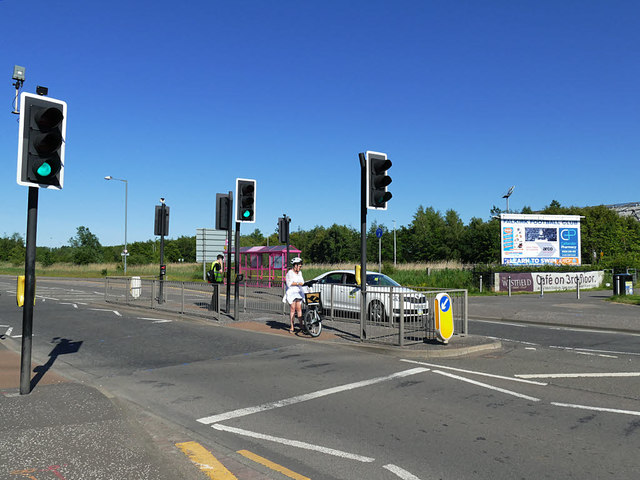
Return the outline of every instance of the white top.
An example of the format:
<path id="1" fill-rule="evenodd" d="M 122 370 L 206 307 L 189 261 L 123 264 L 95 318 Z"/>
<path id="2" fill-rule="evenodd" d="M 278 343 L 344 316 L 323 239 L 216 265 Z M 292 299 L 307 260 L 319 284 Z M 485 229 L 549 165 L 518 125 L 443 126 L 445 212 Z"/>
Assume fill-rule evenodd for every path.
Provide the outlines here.
<path id="1" fill-rule="evenodd" d="M 302 300 L 304 297 L 305 287 L 301 285 L 297 285 L 293 286 L 292 283 L 304 283 L 304 279 L 301 272 L 296 273 L 292 268 L 287 273 L 285 279 L 286 285 L 287 287 L 286 292 L 283 298 L 283 303 L 287 302 L 291 304 L 298 299 Z"/>

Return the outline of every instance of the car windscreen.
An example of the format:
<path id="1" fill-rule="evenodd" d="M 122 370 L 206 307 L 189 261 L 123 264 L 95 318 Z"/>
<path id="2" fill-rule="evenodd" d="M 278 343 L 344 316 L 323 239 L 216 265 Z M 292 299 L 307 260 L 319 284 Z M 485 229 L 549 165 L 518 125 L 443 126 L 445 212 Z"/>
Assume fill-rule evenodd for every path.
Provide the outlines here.
<path id="1" fill-rule="evenodd" d="M 383 274 L 367 274 L 367 285 L 378 286 L 401 286 L 397 282 Z"/>

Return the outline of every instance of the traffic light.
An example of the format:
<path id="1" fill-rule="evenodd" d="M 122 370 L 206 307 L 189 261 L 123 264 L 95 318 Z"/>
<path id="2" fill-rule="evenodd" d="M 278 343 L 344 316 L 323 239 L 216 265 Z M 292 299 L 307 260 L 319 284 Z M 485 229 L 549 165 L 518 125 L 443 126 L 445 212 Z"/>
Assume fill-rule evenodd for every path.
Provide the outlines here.
<path id="1" fill-rule="evenodd" d="M 227 230 L 232 229 L 231 225 L 230 212 L 230 208 L 229 203 L 232 199 L 230 195 L 226 194 L 216 193 L 216 213 L 215 230 Z"/>
<path id="2" fill-rule="evenodd" d="M 386 189 L 393 180 L 387 174 L 387 170 L 391 167 L 392 163 L 387 157 L 385 153 L 366 151 L 366 174 L 367 178 L 366 193 L 366 200 L 367 208 L 372 209 L 386 210 L 388 201 L 392 198 L 392 194 Z"/>
<path id="3" fill-rule="evenodd" d="M 20 110 L 17 179 L 19 185 L 59 189 L 63 189 L 65 142 L 66 134 L 67 107 L 66 102 L 38 95 L 22 92 L 20 102 Z"/>
<path id="4" fill-rule="evenodd" d="M 256 188 L 256 181 L 251 179 L 246 179 L 238 178 L 236 181 L 236 189 L 235 214 L 236 222 L 247 223 L 255 223 L 255 210 Z"/>
<path id="5" fill-rule="evenodd" d="M 289 243 L 289 226 L 291 219 L 285 215 L 284 217 L 278 217 L 278 230 L 279 242 L 285 245 Z"/>
<path id="6" fill-rule="evenodd" d="M 169 223 L 170 207 L 165 205 L 156 205 L 155 208 L 154 231 L 154 235 L 159 236 L 169 236 Z"/>

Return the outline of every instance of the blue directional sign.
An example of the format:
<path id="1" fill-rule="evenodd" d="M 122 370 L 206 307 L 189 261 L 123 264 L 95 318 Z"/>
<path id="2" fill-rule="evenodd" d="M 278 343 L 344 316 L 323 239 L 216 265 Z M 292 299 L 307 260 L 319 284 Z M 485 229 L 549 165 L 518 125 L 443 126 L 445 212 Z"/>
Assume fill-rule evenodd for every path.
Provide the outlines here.
<path id="1" fill-rule="evenodd" d="M 383 230 L 379 227 L 376 230 L 376 237 L 380 239 L 381 238 L 383 234 Z"/>

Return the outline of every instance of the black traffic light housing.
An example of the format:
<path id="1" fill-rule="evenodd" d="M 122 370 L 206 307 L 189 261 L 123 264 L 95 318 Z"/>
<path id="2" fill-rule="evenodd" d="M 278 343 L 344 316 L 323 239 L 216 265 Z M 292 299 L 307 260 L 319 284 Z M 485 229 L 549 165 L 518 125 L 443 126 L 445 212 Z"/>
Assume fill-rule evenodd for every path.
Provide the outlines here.
<path id="1" fill-rule="evenodd" d="M 278 234 L 279 242 L 288 246 L 289 242 L 289 228 L 291 219 L 285 215 L 285 216 L 278 218 Z"/>
<path id="2" fill-rule="evenodd" d="M 18 152 L 17 181 L 19 185 L 58 189 L 63 189 L 64 172 L 67 108 L 66 102 L 38 95 L 22 92 L 20 99 L 20 114 Z"/>
<path id="3" fill-rule="evenodd" d="M 170 207 L 163 204 L 164 205 L 156 205 L 155 208 L 154 231 L 154 235 L 159 236 L 169 236 L 169 223 Z"/>
<path id="4" fill-rule="evenodd" d="M 392 162 L 388 159 L 385 153 L 366 151 L 366 175 L 367 179 L 366 190 L 366 204 L 368 209 L 386 210 L 388 201 L 392 198 L 392 194 L 388 191 L 387 187 L 392 181 L 391 177 L 387 175 L 388 169 L 392 166 Z"/>
<path id="5" fill-rule="evenodd" d="M 215 230 L 228 230 L 232 229 L 231 220 L 231 213 L 230 202 L 232 202 L 232 197 L 228 194 L 216 193 L 216 211 Z"/>
<path id="6" fill-rule="evenodd" d="M 252 179 L 247 179 L 237 178 L 236 183 L 235 216 L 236 222 L 245 223 L 255 223 L 256 193 L 256 181 Z"/>

